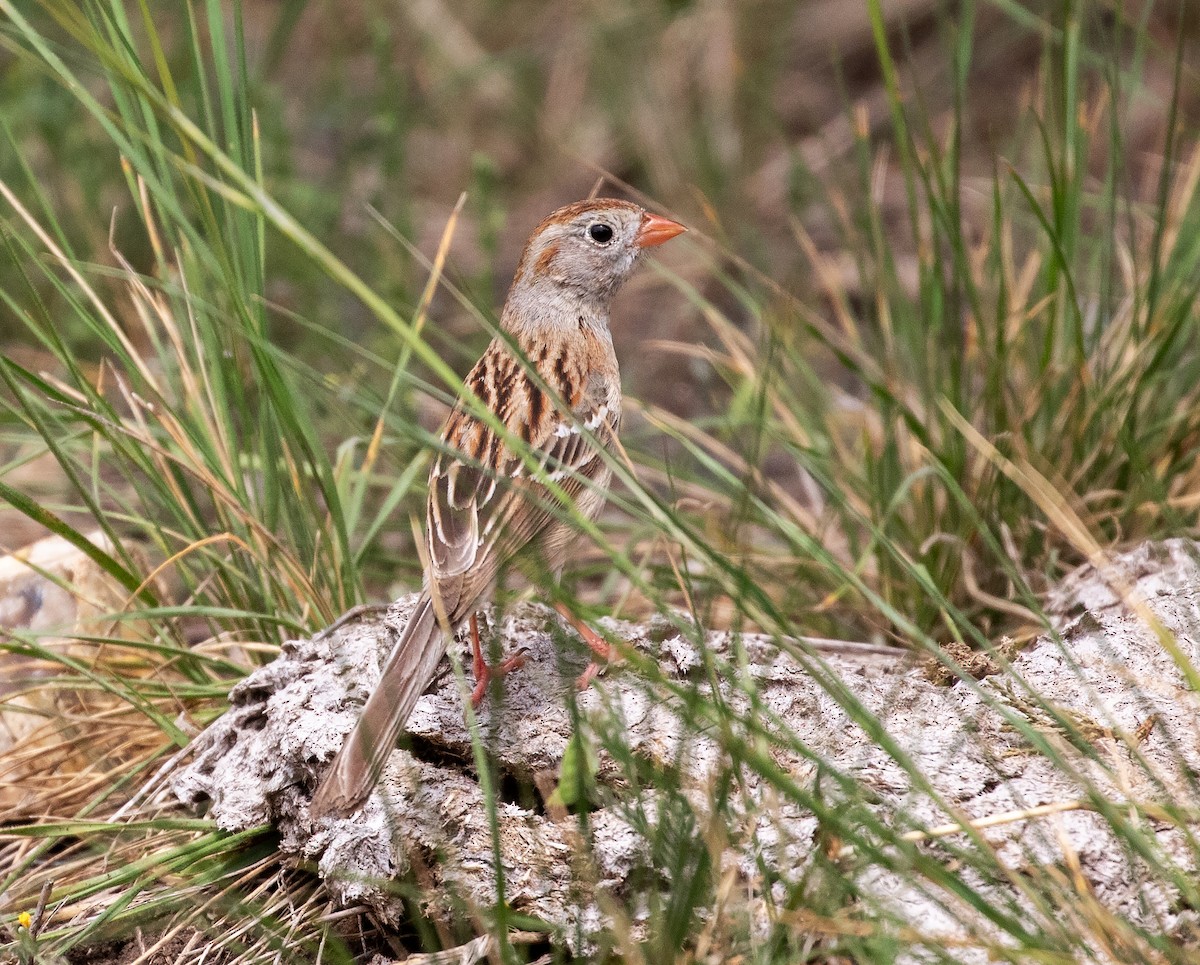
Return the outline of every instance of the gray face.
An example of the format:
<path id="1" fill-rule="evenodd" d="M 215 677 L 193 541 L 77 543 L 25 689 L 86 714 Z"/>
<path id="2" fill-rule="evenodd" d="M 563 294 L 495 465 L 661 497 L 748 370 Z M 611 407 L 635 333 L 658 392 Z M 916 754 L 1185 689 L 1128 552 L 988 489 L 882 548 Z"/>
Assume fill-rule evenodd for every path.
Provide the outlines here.
<path id="1" fill-rule="evenodd" d="M 633 269 L 641 249 L 635 242 L 644 214 L 642 208 L 622 202 L 608 201 L 563 209 L 543 222 L 531 241 L 523 263 L 522 282 L 536 288 L 567 289 L 582 299 L 607 301 Z"/>

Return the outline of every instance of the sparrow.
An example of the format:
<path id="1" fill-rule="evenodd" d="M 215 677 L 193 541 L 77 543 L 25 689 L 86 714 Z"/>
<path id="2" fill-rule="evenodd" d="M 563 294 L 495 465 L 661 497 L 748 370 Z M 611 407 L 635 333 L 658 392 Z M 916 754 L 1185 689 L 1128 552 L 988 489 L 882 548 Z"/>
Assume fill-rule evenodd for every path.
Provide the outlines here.
<path id="1" fill-rule="evenodd" d="M 561 207 L 537 226 L 524 249 L 500 318 L 500 331 L 464 381 L 465 390 L 441 430 L 442 445 L 429 473 L 424 586 L 414 612 L 387 659 L 380 680 L 312 799 L 311 816 L 344 815 L 356 810 L 371 793 L 406 721 L 445 652 L 443 627 L 453 631 L 470 622 L 476 686 L 471 699 L 478 706 L 492 677 L 512 671 L 524 661 L 520 654 L 492 668 L 483 660 L 476 613 L 489 602 L 501 569 L 520 553 L 534 552 L 548 573 L 558 578 L 577 536 L 573 515 L 594 519 L 605 502 L 611 471 L 598 450 L 613 446 L 621 421 L 621 387 L 609 325 L 611 301 L 646 249 L 662 244 L 686 230 L 682 225 L 619 199 L 592 199 Z M 560 605 L 558 610 L 572 623 L 598 658 L 607 659 L 610 649 L 603 639 Z M 585 686 L 598 667 L 594 660 L 579 682 Z M 481 418 L 480 406 L 494 418 Z"/>

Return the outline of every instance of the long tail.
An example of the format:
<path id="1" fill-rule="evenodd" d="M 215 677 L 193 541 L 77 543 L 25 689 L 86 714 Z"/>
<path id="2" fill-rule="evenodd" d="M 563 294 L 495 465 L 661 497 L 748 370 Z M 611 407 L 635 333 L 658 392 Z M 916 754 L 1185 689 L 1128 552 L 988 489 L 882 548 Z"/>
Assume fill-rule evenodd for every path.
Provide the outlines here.
<path id="1" fill-rule="evenodd" d="M 442 636 L 431 599 L 426 592 L 422 597 L 403 633 L 389 655 L 378 684 L 370 696 L 355 727 L 348 736 L 312 800 L 309 812 L 315 819 L 327 814 L 345 815 L 358 808 L 370 794 L 414 706 L 432 678 L 445 649 L 439 644 Z"/>

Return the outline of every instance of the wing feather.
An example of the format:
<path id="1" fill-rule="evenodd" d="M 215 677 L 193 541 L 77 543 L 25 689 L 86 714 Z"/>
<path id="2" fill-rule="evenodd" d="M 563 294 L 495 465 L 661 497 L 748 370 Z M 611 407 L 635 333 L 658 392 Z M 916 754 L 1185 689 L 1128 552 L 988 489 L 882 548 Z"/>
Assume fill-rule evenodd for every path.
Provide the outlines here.
<path id="1" fill-rule="evenodd" d="M 537 536 L 557 514 L 558 500 L 543 480 L 553 480 L 572 502 L 601 476 L 605 465 L 594 443 L 579 427 L 585 427 L 606 446 L 619 427 L 619 409 L 616 380 L 594 371 L 569 371 L 561 355 L 545 352 L 534 362 L 549 384 L 557 388 L 567 406 L 550 405 L 504 343 L 495 340 L 465 381 L 468 387 L 493 410 L 513 435 L 526 441 L 536 454 L 536 472 L 462 402 L 453 410 L 442 435 L 446 447 L 430 469 L 427 538 L 433 578 L 440 584 L 455 584 L 456 612 L 449 614 L 453 621 L 463 620 L 494 581 L 501 562 Z"/>

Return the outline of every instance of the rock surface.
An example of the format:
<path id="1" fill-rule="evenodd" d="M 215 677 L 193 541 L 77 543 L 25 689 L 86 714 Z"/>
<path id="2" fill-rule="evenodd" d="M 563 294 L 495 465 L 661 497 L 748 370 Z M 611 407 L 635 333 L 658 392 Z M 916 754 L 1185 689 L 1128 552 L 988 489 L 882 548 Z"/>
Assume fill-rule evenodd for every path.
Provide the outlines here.
<path id="1" fill-rule="evenodd" d="M 21 651 L 20 647 L 0 649 L 0 756 L 18 749 L 0 765 L 0 813 L 8 822 L 40 817 L 45 803 L 33 789 L 43 784 L 49 771 L 69 772 L 72 766 L 88 767 L 88 750 L 76 745 L 81 724 L 92 716 L 112 711 L 115 701 L 105 692 L 55 685 L 63 667 L 51 656 L 56 654 L 93 667 L 98 656 L 93 640 L 99 635 L 113 642 L 107 652 L 114 655 L 127 626 L 106 616 L 125 608 L 131 593 L 79 547 L 60 536 L 48 536 L 14 553 L 0 556 L 0 640 L 12 634 L 42 649 L 43 655 Z M 130 542 L 117 547 L 100 530 L 84 535 L 101 553 L 128 556 L 149 570 L 140 547 Z"/>
<path id="2" fill-rule="evenodd" d="M 1152 875 L 1112 831 L 1111 820 L 1128 820 L 1163 861 L 1186 878 L 1196 870 L 1187 832 L 1176 821 L 1146 819 L 1160 805 L 1195 809 L 1200 768 L 1200 708 L 1183 666 L 1200 664 L 1200 567 L 1196 543 L 1175 540 L 1134 549 L 1101 573 L 1087 566 L 1063 585 L 1050 604 L 1057 634 L 1040 637 L 995 676 L 939 687 L 911 657 L 871 652 L 814 653 L 752 635 L 686 634 L 664 619 L 642 627 L 607 621 L 602 626 L 654 661 L 658 674 L 617 666 L 576 699 L 569 683 L 585 661 L 580 643 L 567 646 L 552 611 L 530 604 L 517 609 L 499 628 L 507 649 L 525 647 L 531 659 L 480 712 L 480 741 L 500 771 L 549 789 L 577 726 L 605 748 L 620 747 L 643 765 L 677 773 L 679 794 L 702 823 L 718 787 L 737 787 L 724 801 L 719 866 L 734 869 L 751 894 L 768 874 L 775 884 L 757 893 L 759 925 L 782 886 L 809 872 L 817 848 L 842 861 L 864 902 L 931 939 L 954 941 L 964 961 L 988 961 L 987 944 L 1005 941 L 990 922 L 937 879 L 870 857 L 895 851 L 897 834 L 938 839 L 923 846 L 951 875 L 961 873 L 953 851 L 988 850 L 1001 873 L 970 884 L 996 906 L 1040 929 L 1047 914 L 1020 884 L 1031 867 L 1062 867 L 1106 910 L 1162 934 L 1188 927 L 1194 914 L 1161 872 Z M 448 668 L 423 697 L 409 723 L 409 747 L 395 751 L 378 790 L 359 814 L 313 826 L 306 809 L 314 784 L 350 727 L 412 602 L 394 604 L 383 620 L 347 625 L 327 637 L 290 643 L 279 659 L 236 686 L 232 709 L 196 741 L 192 760 L 172 780 L 175 794 L 190 805 L 207 802 L 217 823 L 230 830 L 275 823 L 285 851 L 315 863 L 340 902 L 367 904 L 384 923 L 399 923 L 406 911 L 389 879 L 415 872 L 427 912 L 448 914 L 454 902 L 485 909 L 495 903 L 495 849 L 502 858 L 505 894 L 512 909 L 554 923 L 572 948 L 586 948 L 609 926 L 633 869 L 646 865 L 656 815 L 676 803 L 632 787 L 629 765 L 601 748 L 595 767 L 602 805 L 583 821 L 528 800 L 500 800 L 495 841 L 475 769 L 461 682 Z M 774 766 L 801 791 L 790 798 L 759 774 Z M 759 749 L 762 765 L 731 767 L 729 750 Z M 720 700 L 735 725 L 722 733 L 705 709 Z M 842 811 L 833 847 L 816 810 Z M 976 822 L 974 837 L 938 825 Z M 864 729 L 858 704 L 880 725 Z M 1118 806 L 1108 819 L 1096 811 L 1104 801 Z"/>

